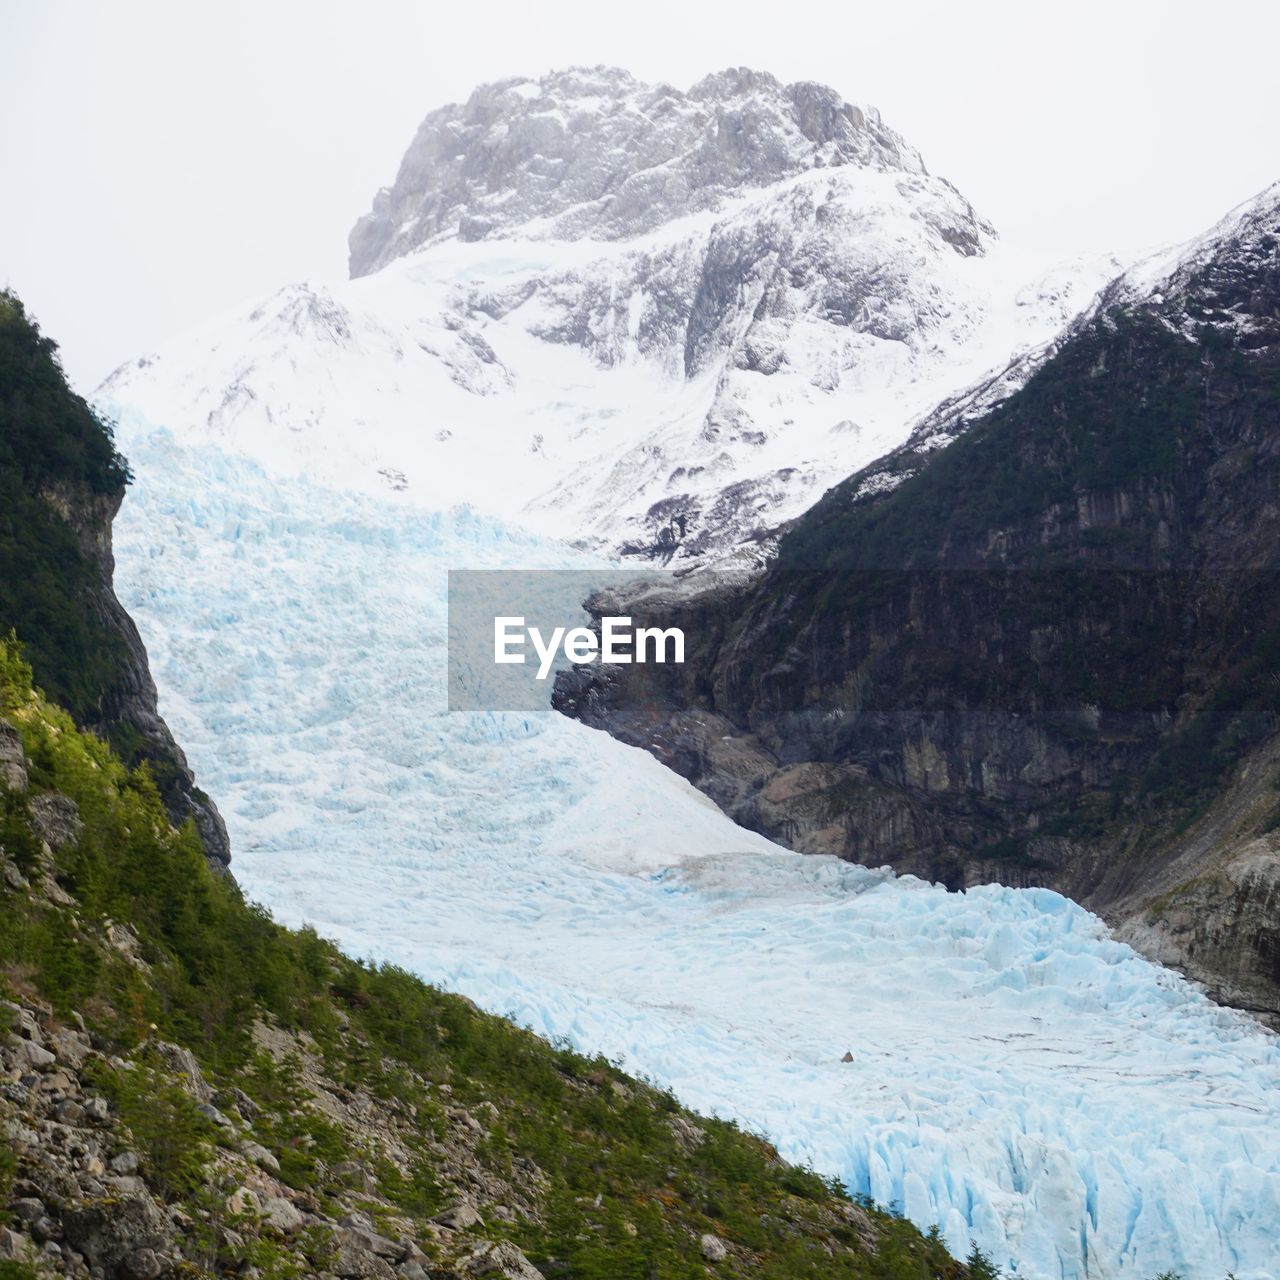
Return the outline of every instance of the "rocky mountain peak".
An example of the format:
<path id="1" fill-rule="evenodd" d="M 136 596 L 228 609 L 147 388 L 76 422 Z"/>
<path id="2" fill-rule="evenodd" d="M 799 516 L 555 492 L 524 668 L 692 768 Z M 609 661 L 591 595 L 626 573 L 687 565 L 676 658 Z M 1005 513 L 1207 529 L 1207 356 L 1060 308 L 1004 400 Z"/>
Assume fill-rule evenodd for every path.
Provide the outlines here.
<path id="1" fill-rule="evenodd" d="M 1190 336 L 1202 325 L 1234 332 L 1246 349 L 1259 349 L 1280 340 L 1280 320 L 1274 302 L 1280 290 L 1280 185 L 1279 181 L 1235 208 L 1203 235 L 1140 263 L 1102 295 L 1099 306 L 1141 303 Z"/>
<path id="2" fill-rule="evenodd" d="M 351 277 L 367 275 L 426 244 L 453 237 L 469 241 L 518 235 L 524 238 L 626 240 L 689 213 L 720 209 L 734 196 L 810 170 L 845 165 L 922 175 L 924 167 L 918 153 L 884 124 L 876 111 L 847 104 L 833 89 L 810 81 L 784 85 L 768 73 L 735 67 L 705 77 L 685 93 L 667 84 L 646 84 L 620 68 L 597 67 L 560 70 L 536 80 L 512 79 L 481 86 L 463 103 L 445 106 L 427 115 L 405 155 L 393 186 L 378 192 L 371 212 L 358 220 L 349 240 Z"/>

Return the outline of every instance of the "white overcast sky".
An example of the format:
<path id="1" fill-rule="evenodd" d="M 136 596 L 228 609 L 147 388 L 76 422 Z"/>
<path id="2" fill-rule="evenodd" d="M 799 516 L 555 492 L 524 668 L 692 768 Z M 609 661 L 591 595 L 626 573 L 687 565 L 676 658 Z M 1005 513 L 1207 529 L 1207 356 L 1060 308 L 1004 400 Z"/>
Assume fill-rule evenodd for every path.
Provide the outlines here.
<path id="1" fill-rule="evenodd" d="M 0 0 L 0 282 L 16 289 L 63 351 L 67 369 L 84 392 L 114 366 L 219 310 L 295 279 L 342 278 L 347 230 L 395 168 L 421 116 L 485 81 L 576 64 L 609 63 L 686 88 L 709 71 L 740 64 L 830 84 L 852 102 L 873 105 L 1010 238 L 1066 250 L 1111 248 L 1124 252 L 1190 236 L 1280 175 L 1280 5 L 1274 0 L 969 0 L 808 0 L 551 3 L 282 0 Z"/>

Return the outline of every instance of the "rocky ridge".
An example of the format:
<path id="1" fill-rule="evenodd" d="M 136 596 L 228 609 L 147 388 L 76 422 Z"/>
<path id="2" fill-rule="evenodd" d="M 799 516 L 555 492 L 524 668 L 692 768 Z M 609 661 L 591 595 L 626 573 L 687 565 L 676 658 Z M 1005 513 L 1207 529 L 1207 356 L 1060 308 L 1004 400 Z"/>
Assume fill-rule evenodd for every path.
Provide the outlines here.
<path id="1" fill-rule="evenodd" d="M 560 240 L 634 238 L 674 218 L 723 207 L 732 196 L 816 169 L 848 165 L 920 175 L 926 172 L 919 154 L 884 124 L 877 112 L 846 104 L 832 89 L 809 81 L 785 85 L 767 73 L 736 67 L 708 76 L 684 93 L 668 84 L 646 84 L 619 67 L 575 67 L 535 80 L 516 78 L 479 87 L 464 104 L 444 106 L 425 117 L 403 159 L 394 184 L 376 194 L 372 211 L 359 220 L 350 236 L 352 278 L 367 275 L 438 239 L 454 236 L 467 241 L 497 237 L 520 228 L 523 234 Z M 975 238 L 958 238 L 958 246 L 971 253 L 979 249 Z"/>
<path id="2" fill-rule="evenodd" d="M 158 712 L 157 693 L 137 627 L 114 595 L 112 522 L 124 499 L 129 470 L 113 447 L 109 422 L 97 416 L 67 385 L 58 362 L 56 345 L 42 335 L 15 296 L 0 291 L 0 504 L 6 518 L 0 530 L 0 637 L 14 632 L 27 646 L 39 681 L 67 701 L 80 723 L 112 741 L 132 764 L 147 759 L 174 820 L 194 819 L 212 866 L 224 869 L 231 855 L 226 830 L 215 804 L 197 787 L 184 755 Z"/>
<path id="3" fill-rule="evenodd" d="M 778 561 L 743 587 L 728 582 L 657 605 L 649 621 L 681 622 L 693 640 L 690 664 L 641 683 L 636 670 L 563 679 L 557 704 L 664 758 L 743 823 L 795 848 L 920 874 L 957 888 L 986 881 L 1055 887 L 1100 912 L 1143 951 L 1204 981 L 1216 995 L 1280 1025 L 1276 732 L 1276 552 L 1280 539 L 1276 314 L 1280 314 L 1280 188 L 1271 188 L 1172 259 L 1118 281 L 1032 370 L 1018 369 L 935 421 L 941 431 L 838 485 L 782 538 Z"/>

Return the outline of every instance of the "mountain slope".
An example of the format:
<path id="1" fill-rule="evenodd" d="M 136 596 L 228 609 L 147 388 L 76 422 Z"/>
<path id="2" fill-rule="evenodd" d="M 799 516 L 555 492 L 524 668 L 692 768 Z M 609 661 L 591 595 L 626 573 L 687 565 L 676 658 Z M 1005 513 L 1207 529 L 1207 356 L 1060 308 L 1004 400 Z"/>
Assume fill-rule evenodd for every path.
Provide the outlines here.
<path id="1" fill-rule="evenodd" d="M 684 93 L 601 67 L 490 86 L 424 120 L 393 186 L 354 231 L 350 285 L 289 288 L 111 376 L 101 393 L 183 433 L 192 432 L 311 477 L 438 507 L 461 501 L 541 533 L 663 559 L 698 557 L 757 544 L 839 478 L 902 442 L 916 418 L 1014 353 L 1048 341 L 1116 269 L 1110 262 L 1051 265 L 999 243 L 992 228 L 881 121 L 817 84 L 783 85 L 761 72 L 722 72 Z"/>
<path id="2" fill-rule="evenodd" d="M 904 1220 L 850 1200 L 831 1182 L 781 1161 L 774 1148 L 722 1121 L 700 1119 L 603 1059 L 575 1055 L 391 967 L 356 963 L 314 933 L 280 928 L 206 857 L 189 805 L 180 828 L 170 821 L 151 757 L 134 769 L 39 692 L 17 640 L 0 635 L 0 1120 L 0 1276 L 13 1280 L 59 1275 L 95 1280 L 231 1275 L 332 1280 L 433 1280 L 704 1276 L 865 1277 L 869 1280 L 982 1280 L 993 1272 L 977 1252 L 968 1270 Z M 144 650 L 110 586 L 112 519 L 129 472 L 106 427 L 67 387 L 50 344 L 9 295 L 0 299 L 0 599 L 51 680 L 98 717 L 119 670 L 87 661 L 93 654 L 134 664 L 155 702 Z M 176 548 L 158 539 L 145 550 L 159 560 Z M 729 827 L 708 805 L 709 823 Z"/>
<path id="3" fill-rule="evenodd" d="M 0 1201 L 13 1227 L 0 1227 L 0 1274 L 12 1280 L 47 1274 L 125 1280 L 233 1274 L 420 1280 L 665 1277 L 735 1276 L 947 1280 L 993 1275 L 978 1254 L 968 1271 L 904 1221 L 850 1202 L 817 1176 L 782 1163 L 770 1146 L 722 1122 L 702 1120 L 611 1066 L 551 1046 L 395 969 L 359 965 L 310 932 L 289 933 L 207 869 L 192 831 L 171 828 L 149 777 L 125 770 L 104 745 L 31 690 L 30 671 L 11 644 L 0 640 L 0 859 L 0 963 L 3 975 L 0 1116 L 10 1141 L 0 1166 Z"/>
<path id="4" fill-rule="evenodd" d="M 1022 385 L 955 430 L 949 447 L 909 449 L 835 487 L 783 537 L 776 565 L 743 593 L 723 592 L 679 608 L 699 653 L 665 695 L 670 714 L 651 715 L 653 691 L 585 685 L 563 691 L 564 705 L 666 755 L 741 821 L 795 847 L 914 870 L 958 886 L 985 881 L 1051 885 L 1104 912 L 1147 950 L 1205 980 L 1224 997 L 1280 1021 L 1275 892 L 1280 880 L 1275 753 L 1280 494 L 1280 187 L 1270 188 L 1187 249 L 1117 281 Z"/>
<path id="5" fill-rule="evenodd" d="M 156 710 L 156 693 L 138 632 L 114 595 L 111 522 L 123 499 L 129 469 L 114 448 L 109 428 L 68 388 L 56 359 L 56 346 L 40 332 L 15 296 L 0 292 L 0 637 L 14 632 L 27 646 L 40 683 L 70 708 L 78 723 L 109 737 L 131 763 L 147 760 L 175 819 L 194 816 L 210 860 L 223 865 L 230 859 L 225 830 L 215 806 L 197 789 L 184 757 Z"/>

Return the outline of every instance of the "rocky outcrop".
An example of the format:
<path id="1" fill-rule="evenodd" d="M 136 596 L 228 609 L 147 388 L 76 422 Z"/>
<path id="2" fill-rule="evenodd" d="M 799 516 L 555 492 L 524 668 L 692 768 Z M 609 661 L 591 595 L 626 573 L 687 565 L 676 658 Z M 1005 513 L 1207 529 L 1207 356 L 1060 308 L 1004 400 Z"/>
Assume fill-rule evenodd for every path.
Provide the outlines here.
<path id="1" fill-rule="evenodd" d="M 734 194 L 764 187 L 812 168 L 854 165 L 921 175 L 925 169 L 917 152 L 884 125 L 876 111 L 852 106 L 828 87 L 809 82 L 784 85 L 767 73 L 738 67 L 708 76 L 685 92 L 666 84 L 645 84 L 620 68 L 580 66 L 535 80 L 513 79 L 479 87 L 464 104 L 441 107 L 425 118 L 403 159 L 393 187 L 378 192 L 371 212 L 359 220 L 350 237 L 351 277 L 366 275 L 443 235 L 471 241 L 499 236 L 518 226 L 537 224 L 534 234 L 561 239 L 617 239 L 638 236 L 668 220 L 722 207 Z M 979 243 L 974 232 L 956 232 L 957 251 L 975 253 Z"/>
<path id="2" fill-rule="evenodd" d="M 67 485 L 43 489 L 41 497 L 74 532 L 81 550 L 93 568 L 93 582 L 83 602 L 103 632 L 117 641 L 117 656 L 112 679 L 102 687 L 87 726 L 117 744 L 131 761 L 147 760 L 174 821 L 193 818 L 211 866 L 223 871 L 230 862 L 230 844 L 225 825 L 213 801 L 198 788 L 185 756 L 159 712 L 157 690 L 150 671 L 146 650 L 135 624 L 115 595 L 112 523 L 124 499 L 123 491 L 109 495 L 91 495 Z"/>
<path id="3" fill-rule="evenodd" d="M 17 731 L 4 720 L 0 720 L 0 782 L 11 791 L 20 792 L 25 790 L 28 782 L 25 757 Z"/>
<path id="4" fill-rule="evenodd" d="M 425 1233 L 376 1225 L 371 1214 L 395 1215 L 369 1173 L 328 1199 L 326 1210 L 281 1178 L 275 1156 L 253 1139 L 253 1122 L 269 1119 L 245 1097 L 228 1099 L 227 1114 L 199 1100 L 209 1095 L 198 1068 L 176 1072 L 169 1063 L 192 1056 L 177 1046 L 155 1041 L 127 1059 L 111 1053 L 79 1023 L 64 1024 L 42 1001 L 0 1003 L 0 1016 L 11 1028 L 0 1048 L 0 1118 L 17 1165 L 3 1194 L 14 1228 L 0 1233 L 0 1257 L 37 1264 L 52 1274 L 109 1280 L 143 1280 L 236 1267 L 255 1257 L 274 1256 L 300 1268 L 295 1274 L 325 1275 L 341 1280 L 480 1276 L 526 1280 L 541 1276 L 516 1246 L 473 1234 L 481 1220 L 473 1213 L 466 1223 L 455 1218 Z M 169 1153 L 142 1149 L 121 1108 L 96 1081 L 157 1068 L 187 1091 L 195 1114 L 207 1111 L 219 1117 L 221 1152 L 204 1193 L 204 1220 L 165 1196 L 162 1163 Z M 312 1065 L 307 1078 L 323 1088 L 323 1104 L 367 1141 L 394 1142 L 398 1121 L 377 1121 L 367 1097 L 361 1110 L 342 1103 L 331 1082 Z M 439 1145 L 441 1163 L 474 1168 L 473 1142 L 444 1139 Z M 276 1036 L 290 1053 L 307 1052 L 304 1039 Z"/>
<path id="5" fill-rule="evenodd" d="M 0 291 L 0 507 L 5 517 L 0 530 L 0 638 L 13 631 L 23 645 L 39 685 L 64 704 L 78 722 L 112 741 L 130 765 L 147 761 L 174 820 L 194 819 L 211 864 L 224 869 L 230 857 L 226 830 L 214 805 L 196 787 L 184 756 L 158 713 L 156 691 L 138 632 L 113 590 L 112 522 L 122 503 L 130 472 L 114 446 L 111 426 L 69 388 L 57 358 L 56 345 L 43 335 L 15 296 Z"/>
<path id="6" fill-rule="evenodd" d="M 1052 886 L 1100 911 L 1136 943 L 1280 1025 L 1274 849 L 1280 809 L 1274 744 L 1280 721 L 1274 673 L 1280 649 L 1280 188 L 1273 189 L 1146 281 L 1140 274 L 1109 291 L 1090 317 L 1066 334 L 1042 366 L 940 448 L 916 450 L 904 469 L 880 466 L 840 484 L 784 536 L 776 563 L 747 586 L 684 590 L 645 621 L 685 627 L 687 666 L 573 674 L 558 685 L 557 705 L 665 758 L 745 824 L 795 848 L 918 873 L 956 888 L 983 881 Z"/>

